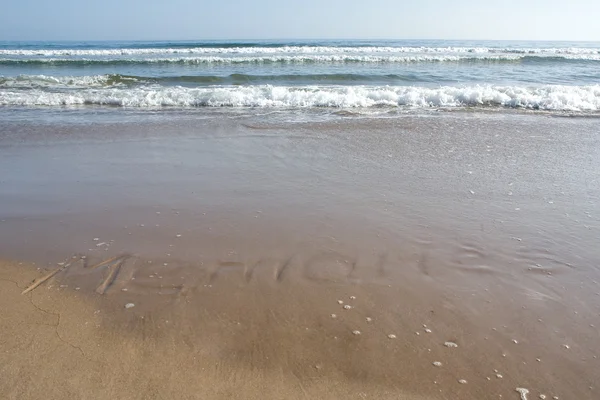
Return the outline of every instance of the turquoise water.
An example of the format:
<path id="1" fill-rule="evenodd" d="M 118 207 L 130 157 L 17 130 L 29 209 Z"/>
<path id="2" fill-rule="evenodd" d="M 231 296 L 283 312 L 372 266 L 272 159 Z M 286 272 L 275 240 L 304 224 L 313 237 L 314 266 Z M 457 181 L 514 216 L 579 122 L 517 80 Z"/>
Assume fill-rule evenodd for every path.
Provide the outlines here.
<path id="1" fill-rule="evenodd" d="M 7 107 L 97 107 L 114 106 L 140 109 L 210 107 L 319 108 L 381 109 L 510 108 L 556 112 L 600 113 L 600 43 L 586 42 L 422 41 L 318 40 L 314 41 L 255 41 L 101 42 L 0 42 L 0 105 Z"/>

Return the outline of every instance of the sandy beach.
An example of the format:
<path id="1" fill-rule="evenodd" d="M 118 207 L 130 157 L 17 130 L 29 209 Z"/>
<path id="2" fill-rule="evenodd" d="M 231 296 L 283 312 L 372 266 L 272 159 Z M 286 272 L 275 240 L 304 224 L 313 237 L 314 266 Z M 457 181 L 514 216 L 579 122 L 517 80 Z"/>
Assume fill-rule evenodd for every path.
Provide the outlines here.
<path id="1" fill-rule="evenodd" d="M 451 112 L 385 119 L 345 116 L 320 122 L 292 121 L 250 113 L 229 119 L 201 118 L 194 112 L 154 121 L 133 116 L 131 120 L 96 123 L 0 122 L 0 353 L 0 397 L 8 399 L 399 399 L 594 399 L 598 397 L 600 304 L 597 239 L 600 235 L 597 118 L 560 118 L 544 115 Z M 24 295 L 32 282 L 59 268 L 55 275 Z"/>

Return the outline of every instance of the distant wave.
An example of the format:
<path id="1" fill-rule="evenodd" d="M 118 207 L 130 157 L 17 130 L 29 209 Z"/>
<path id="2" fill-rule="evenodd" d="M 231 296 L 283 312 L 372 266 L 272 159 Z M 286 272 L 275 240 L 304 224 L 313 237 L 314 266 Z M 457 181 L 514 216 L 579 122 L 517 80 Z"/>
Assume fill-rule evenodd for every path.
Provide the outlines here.
<path id="1" fill-rule="evenodd" d="M 0 88 L 26 89 L 29 88 L 81 88 L 100 87 L 124 85 L 146 82 L 150 82 L 153 78 L 147 78 L 115 74 L 108 74 L 106 75 L 82 76 L 59 76 L 37 75 L 21 75 L 14 77 L 6 77 L 0 76 Z"/>
<path id="2" fill-rule="evenodd" d="M 351 54 L 379 54 L 383 53 L 400 54 L 442 54 L 446 55 L 457 54 L 496 54 L 555 55 L 574 55 L 578 56 L 593 55 L 600 55 L 600 48 L 521 48 L 461 47 L 422 47 L 367 46 L 253 46 L 203 47 L 186 47 L 181 46 L 166 48 L 157 47 L 153 48 L 121 48 L 99 49 L 0 49 L 0 56 L 51 57 L 63 57 L 68 56 L 85 57 L 156 55 L 200 55 L 223 54 L 292 54 L 296 55 L 313 54 L 326 54 L 330 55 Z"/>
<path id="3" fill-rule="evenodd" d="M 595 112 L 600 111 L 600 85 L 582 86 L 548 86 L 532 87 L 483 85 L 459 87 L 447 86 L 436 88 L 405 86 L 374 87 L 370 86 L 315 86 L 293 87 L 262 85 L 256 86 L 188 88 L 178 86 L 170 87 L 153 85 L 137 87 L 111 87 L 56 91 L 50 91 L 39 88 L 22 90 L 0 87 L 0 105 L 11 106 L 56 106 L 101 105 L 148 108 L 171 107 L 296 107 L 302 108 L 319 107 L 354 108 L 363 107 L 463 108 L 468 107 L 518 108 L 537 110 Z"/>
<path id="4" fill-rule="evenodd" d="M 210 85 L 230 85 L 287 82 L 302 83 L 310 82 L 319 83 L 363 83 L 371 81 L 378 82 L 418 82 L 421 78 L 415 75 L 388 74 L 384 75 L 372 75 L 341 73 L 337 74 L 292 74 L 270 75 L 234 74 L 223 76 L 210 75 L 184 76 L 150 77 L 114 74 L 87 76 L 59 76 L 37 75 L 22 75 L 14 77 L 0 77 L 0 88 L 26 89 L 37 88 L 49 88 L 56 89 L 67 88 L 71 89 L 78 88 L 88 88 L 118 86 L 150 85 L 154 84 L 163 85 L 203 86 Z"/>
<path id="5" fill-rule="evenodd" d="M 165 64 L 197 65 L 222 64 L 306 64 L 329 63 L 426 63 L 447 62 L 464 63 L 545 62 L 600 61 L 600 55 L 587 55 L 577 56 L 573 55 L 551 56 L 497 55 L 481 55 L 477 56 L 453 55 L 378 56 L 372 55 L 345 55 L 294 55 L 226 57 L 211 56 L 193 57 L 126 58 L 35 58 L 31 59 L 9 58 L 0 58 L 0 65 L 62 65 L 66 66 L 89 65 L 142 65 Z"/>

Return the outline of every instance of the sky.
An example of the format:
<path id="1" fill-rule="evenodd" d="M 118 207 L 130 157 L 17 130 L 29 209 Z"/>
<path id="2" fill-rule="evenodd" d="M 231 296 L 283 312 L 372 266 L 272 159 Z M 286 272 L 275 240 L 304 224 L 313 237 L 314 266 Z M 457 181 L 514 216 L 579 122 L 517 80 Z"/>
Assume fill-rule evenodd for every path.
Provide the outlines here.
<path id="1" fill-rule="evenodd" d="M 478 0 L 310 0 L 296 1 L 274 0 L 101 0 L 4 0 L 0 15 L 0 40 L 85 40 L 264 39 L 363 38 L 410 39 L 573 40 L 600 41 L 600 0 L 504 0 L 500 1 Z"/>

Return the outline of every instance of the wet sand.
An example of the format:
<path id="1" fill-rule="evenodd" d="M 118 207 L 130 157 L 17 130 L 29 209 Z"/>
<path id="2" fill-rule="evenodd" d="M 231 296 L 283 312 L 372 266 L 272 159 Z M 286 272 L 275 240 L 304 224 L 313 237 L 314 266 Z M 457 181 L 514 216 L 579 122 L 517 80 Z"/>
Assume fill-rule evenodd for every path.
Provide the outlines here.
<path id="1" fill-rule="evenodd" d="M 180 116 L 164 123 L 64 124 L 0 124 L 0 143 L 0 256 L 5 259 L 0 265 L 0 398 L 235 398 L 520 399 L 517 388 L 528 388 L 528 398 L 596 399 L 600 368 L 597 358 L 600 320 L 599 253 L 597 246 L 600 155 L 595 120 L 522 115 L 451 114 L 374 119 L 341 118 L 333 121 L 288 123 L 258 115 L 226 121 Z M 71 259 L 74 263 L 26 295 L 20 293 L 34 280 Z M 91 267 L 116 255 L 126 255 L 111 284 L 102 286 L 112 266 Z"/>

